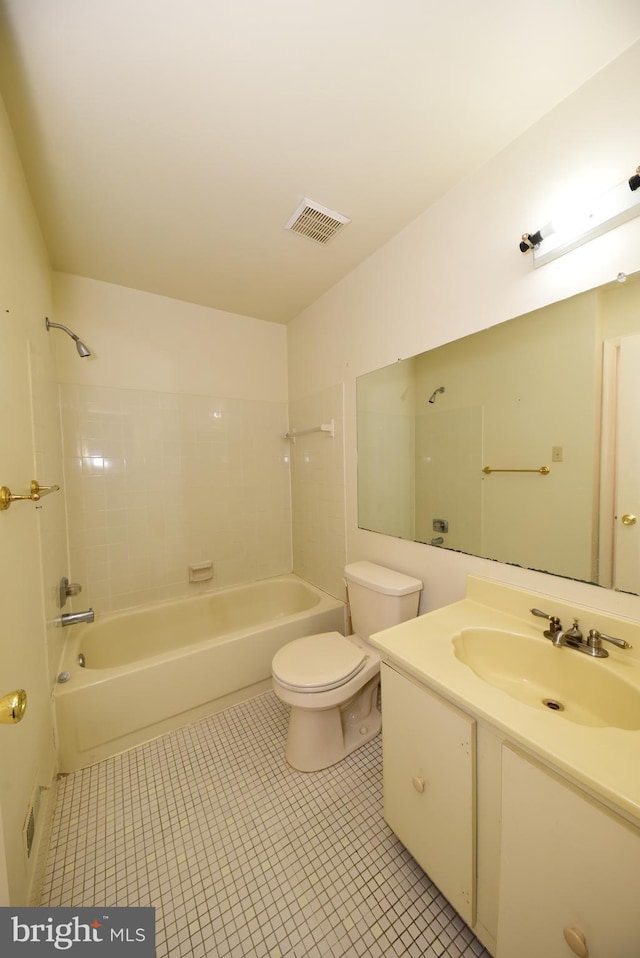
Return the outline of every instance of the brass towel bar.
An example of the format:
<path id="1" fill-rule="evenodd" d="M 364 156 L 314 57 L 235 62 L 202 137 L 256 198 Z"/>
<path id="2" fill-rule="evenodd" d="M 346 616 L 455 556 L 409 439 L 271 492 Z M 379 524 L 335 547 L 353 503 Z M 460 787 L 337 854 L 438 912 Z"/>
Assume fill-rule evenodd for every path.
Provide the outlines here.
<path id="1" fill-rule="evenodd" d="M 7 486 L 0 487 L 0 512 L 8 509 L 12 502 L 19 501 L 31 501 L 35 502 L 39 501 L 42 497 L 60 489 L 59 485 L 41 486 L 37 480 L 33 480 L 30 485 L 30 492 L 26 495 L 14 495 Z"/>
<path id="2" fill-rule="evenodd" d="M 550 467 L 545 465 L 536 469 L 496 469 L 486 465 L 482 470 L 483 473 L 489 475 L 493 473 L 538 473 L 544 476 L 549 475 L 550 471 Z"/>

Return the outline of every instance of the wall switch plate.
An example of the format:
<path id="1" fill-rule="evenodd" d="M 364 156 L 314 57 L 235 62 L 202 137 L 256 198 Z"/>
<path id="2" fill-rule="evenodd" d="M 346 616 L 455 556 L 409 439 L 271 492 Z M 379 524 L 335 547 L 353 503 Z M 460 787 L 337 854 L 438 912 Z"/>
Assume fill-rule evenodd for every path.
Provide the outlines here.
<path id="1" fill-rule="evenodd" d="M 552 462 L 563 462 L 563 446 L 552 446 Z"/>

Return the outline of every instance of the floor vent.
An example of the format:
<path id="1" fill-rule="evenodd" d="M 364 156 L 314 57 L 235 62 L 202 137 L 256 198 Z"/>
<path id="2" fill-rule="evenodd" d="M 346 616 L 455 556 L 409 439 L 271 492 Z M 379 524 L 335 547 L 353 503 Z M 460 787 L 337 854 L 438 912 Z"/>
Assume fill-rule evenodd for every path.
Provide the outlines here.
<path id="1" fill-rule="evenodd" d="M 320 244 L 324 245 L 349 223 L 350 219 L 305 197 L 285 225 L 286 229 L 304 236 Z"/>
<path id="2" fill-rule="evenodd" d="M 28 809 L 23 828 L 23 838 L 27 859 L 31 854 L 35 835 L 36 823 L 40 805 L 41 789 L 36 787 L 31 803 Z"/>

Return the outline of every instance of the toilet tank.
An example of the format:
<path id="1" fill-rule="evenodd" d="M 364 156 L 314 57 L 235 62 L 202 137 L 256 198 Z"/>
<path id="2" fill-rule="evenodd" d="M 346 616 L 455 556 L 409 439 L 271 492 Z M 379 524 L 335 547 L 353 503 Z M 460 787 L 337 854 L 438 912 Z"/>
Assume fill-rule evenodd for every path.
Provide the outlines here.
<path id="1" fill-rule="evenodd" d="M 362 561 L 349 564 L 345 567 L 345 576 L 347 583 L 353 632 L 366 639 L 373 633 L 400 623 L 416 616 L 418 609 L 420 594 L 423 587 L 422 581 L 368 561 Z"/>

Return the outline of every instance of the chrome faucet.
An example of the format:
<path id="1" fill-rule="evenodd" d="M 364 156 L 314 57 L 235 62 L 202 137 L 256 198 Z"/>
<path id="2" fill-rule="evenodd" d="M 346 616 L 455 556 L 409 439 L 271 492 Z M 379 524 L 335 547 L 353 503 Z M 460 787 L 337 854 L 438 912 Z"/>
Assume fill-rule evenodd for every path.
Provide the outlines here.
<path id="1" fill-rule="evenodd" d="M 94 610 L 91 608 L 82 612 L 61 614 L 61 624 L 63 627 L 81 623 L 90 623 L 94 622 L 94 616 L 95 618 Z"/>
<path id="2" fill-rule="evenodd" d="M 545 637 L 549 638 L 556 648 L 568 647 L 579 651 L 597 658 L 604 658 L 609 656 L 608 651 L 602 647 L 602 640 L 607 641 L 622 649 L 632 649 L 631 645 L 624 640 L 617 637 L 602 633 L 595 629 L 590 629 L 586 641 L 578 625 L 578 620 L 574 617 L 573 626 L 569 629 L 563 631 L 559 617 L 550 615 L 537 609 L 530 609 L 532 614 L 549 620 L 550 628 L 544 631 Z"/>
<path id="3" fill-rule="evenodd" d="M 552 643 L 555 647 L 561 647 L 566 645 L 576 649 L 583 642 L 583 634 L 578 625 L 578 620 L 574 618 L 573 625 L 570 629 L 564 631 L 561 629 L 553 634 L 551 639 Z"/>

